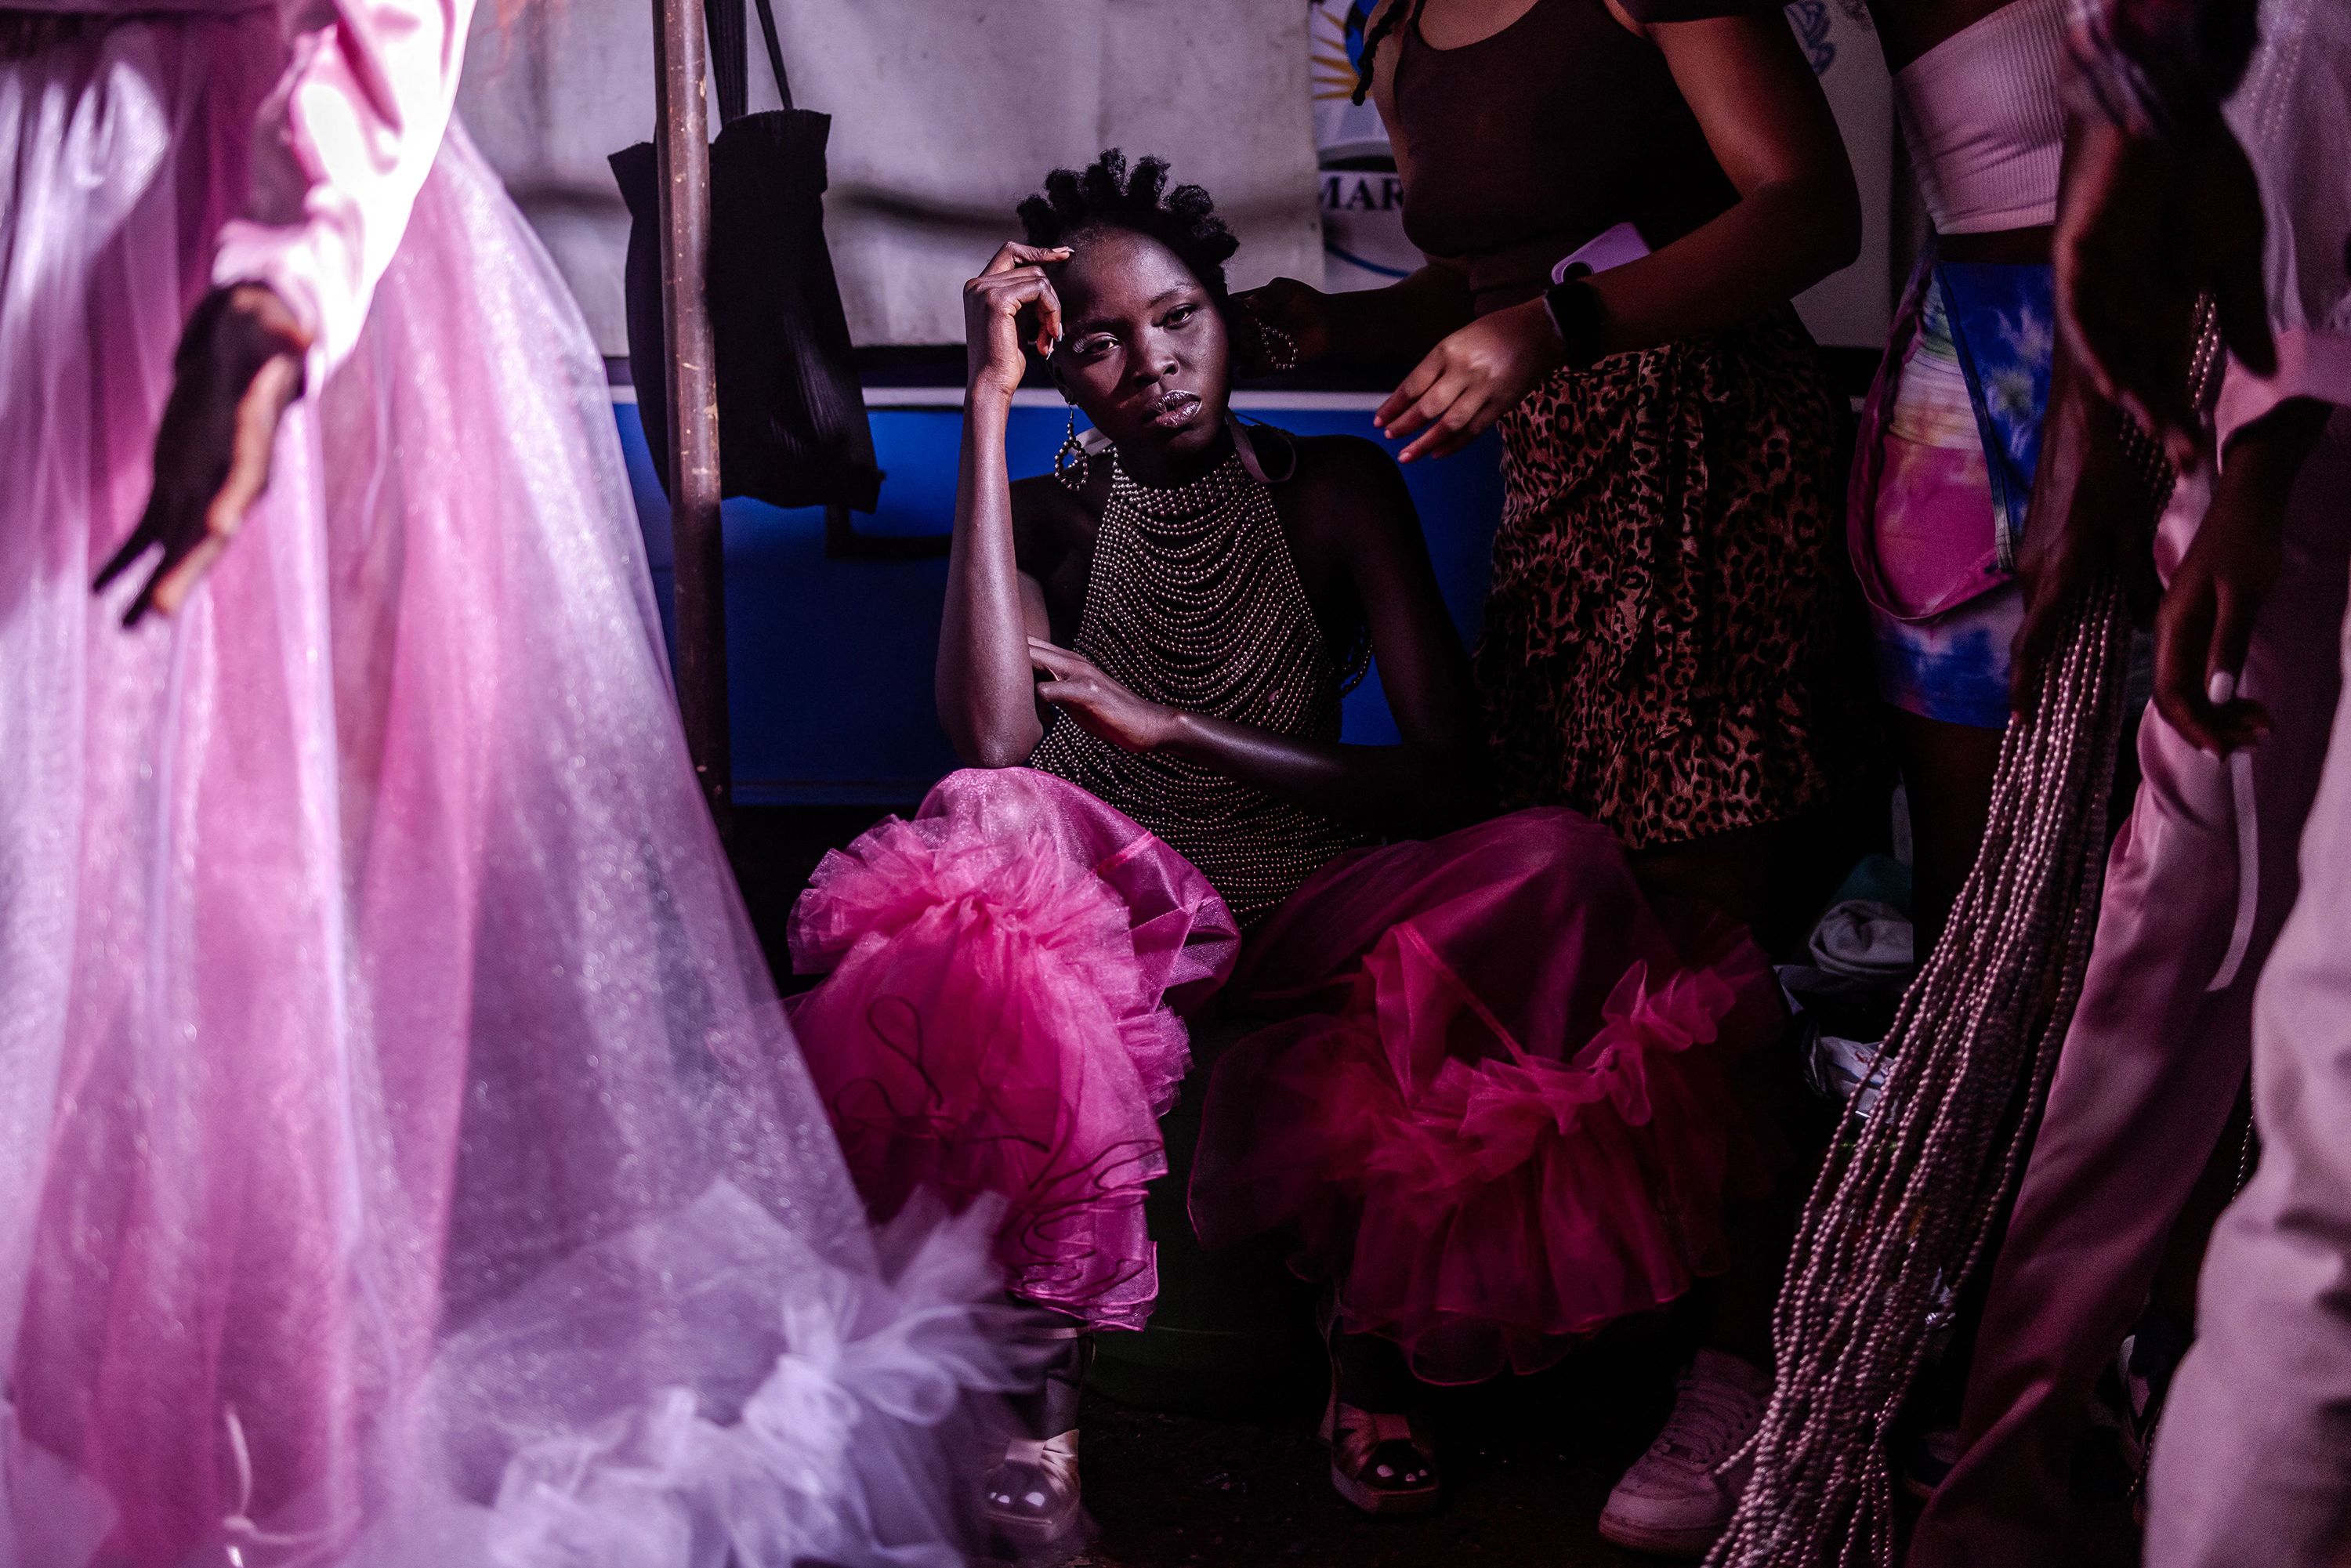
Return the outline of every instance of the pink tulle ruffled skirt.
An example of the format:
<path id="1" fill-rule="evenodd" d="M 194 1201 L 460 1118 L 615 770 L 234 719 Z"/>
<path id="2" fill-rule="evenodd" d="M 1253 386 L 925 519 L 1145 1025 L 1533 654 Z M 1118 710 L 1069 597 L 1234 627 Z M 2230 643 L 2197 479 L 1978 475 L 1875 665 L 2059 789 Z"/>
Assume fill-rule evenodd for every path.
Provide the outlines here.
<path id="1" fill-rule="evenodd" d="M 1211 1246 L 1277 1228 L 1293 1237 L 1301 1272 L 1334 1281 L 1344 1325 L 1395 1340 L 1424 1379 L 1458 1384 L 1541 1368 L 1611 1320 L 1666 1304 L 1727 1263 L 1724 1198 L 1762 1186 L 1770 1168 L 1768 1134 L 1733 1095 L 1725 1069 L 1737 1053 L 1769 1038 L 1783 1019 L 1767 965 L 1742 935 L 1676 942 L 1648 905 L 1611 834 L 1572 811 L 1528 810 L 1433 840 L 1354 852 L 1318 873 L 1255 937 L 1227 997 L 1233 1005 L 1292 1015 L 1244 1039 L 1214 1067 L 1190 1197 L 1196 1228 Z"/>
<path id="2" fill-rule="evenodd" d="M 829 976 L 789 1005 L 794 1024 L 862 1194 L 877 1219 L 893 1216 L 920 1189 L 935 1189 L 956 1209 L 988 1193 L 1005 1201 L 997 1253 L 1016 1292 L 1102 1327 L 1141 1328 L 1156 1296 L 1155 1263 L 1142 1209 L 1144 1186 L 1168 1170 L 1156 1118 L 1171 1105 L 1190 1061 L 1182 1013 L 1207 998 L 1232 966 L 1239 945 L 1235 923 L 1203 875 L 1175 851 L 1094 796 L 1051 775 L 1019 768 L 957 772 L 936 786 L 912 821 L 890 820 L 823 862 L 794 913 L 790 936 L 795 968 Z"/>
<path id="3" fill-rule="evenodd" d="M 1190 1197 L 1196 1228 L 1210 1245 L 1278 1228 L 1296 1238 L 1301 1271 L 1334 1278 L 1348 1326 L 1394 1338 L 1431 1381 L 1463 1382 L 1542 1366 L 1610 1320 L 1667 1303 L 1727 1263 L 1723 1203 L 1769 1175 L 1769 1136 L 1732 1093 L 1726 1067 L 1783 1020 L 1767 965 L 1741 934 L 1673 936 L 1647 903 L 1609 832 L 1570 810 L 1530 810 L 1427 841 L 1356 852 L 1322 869 L 1247 941 L 1224 1001 L 1280 1019 L 1240 1040 L 1214 1069 Z M 1201 874 L 1174 851 L 1095 797 L 1050 775 L 1009 768 L 950 776 L 909 822 L 892 819 L 822 864 L 793 917 L 795 966 L 829 977 L 791 1004 L 793 1021 L 861 1191 L 877 1218 L 932 1188 L 958 1208 L 987 1194 L 1007 1204 L 997 1252 L 1018 1292 L 1103 1327 L 1142 1327 L 1157 1291 L 1142 1192 L 1168 1168 L 1157 1125 L 1189 1064 L 1183 1016 L 1235 967 L 1235 925 Z"/>

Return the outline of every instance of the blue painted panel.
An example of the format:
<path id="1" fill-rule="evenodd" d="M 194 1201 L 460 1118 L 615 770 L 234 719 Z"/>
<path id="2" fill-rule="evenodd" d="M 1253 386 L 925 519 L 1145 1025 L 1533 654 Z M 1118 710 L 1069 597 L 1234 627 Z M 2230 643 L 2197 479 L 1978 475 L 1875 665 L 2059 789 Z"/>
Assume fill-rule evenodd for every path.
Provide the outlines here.
<path id="1" fill-rule="evenodd" d="M 933 715 L 932 677 L 946 561 L 842 561 L 825 559 L 821 510 L 783 510 L 741 499 L 724 506 L 727 580 L 728 666 L 737 799 L 750 804 L 892 803 L 912 801 L 957 762 Z M 1498 441 L 1490 434 L 1458 456 L 1406 470 L 1446 600 L 1465 637 L 1474 637 L 1486 582 L 1488 545 L 1501 506 Z M 877 454 L 887 474 L 878 515 L 856 519 L 861 531 L 897 534 L 946 533 L 951 525 L 961 421 L 956 409 L 876 409 L 872 418 Z M 672 618 L 668 514 L 632 404 L 616 404 L 616 416 L 665 623 Z M 1050 409 L 1016 408 L 1009 434 L 1011 472 L 1025 475 L 1047 468 L 1066 431 L 1065 416 Z M 1394 741 L 1396 733 L 1374 674 L 1347 702 L 1346 738 L 1369 745 Z M 1269 411 L 1268 421 L 1300 434 L 1374 434 L 1368 412 Z"/>

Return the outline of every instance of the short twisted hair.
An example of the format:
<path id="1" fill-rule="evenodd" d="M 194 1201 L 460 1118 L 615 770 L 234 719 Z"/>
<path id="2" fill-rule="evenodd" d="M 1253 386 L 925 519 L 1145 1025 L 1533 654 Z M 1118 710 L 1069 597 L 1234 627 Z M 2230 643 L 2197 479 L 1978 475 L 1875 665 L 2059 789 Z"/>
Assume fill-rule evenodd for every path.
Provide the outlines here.
<path id="1" fill-rule="evenodd" d="M 1112 148 L 1084 170 L 1057 169 L 1047 177 L 1044 192 L 1022 202 L 1018 210 L 1029 245 L 1054 247 L 1084 232 L 1115 228 L 1144 235 L 1167 246 L 1197 277 L 1221 311 L 1228 298 L 1224 265 L 1238 249 L 1238 242 L 1217 213 L 1210 194 L 1198 184 L 1168 185 L 1168 163 L 1159 157 L 1145 156 L 1130 166 L 1123 152 Z"/>

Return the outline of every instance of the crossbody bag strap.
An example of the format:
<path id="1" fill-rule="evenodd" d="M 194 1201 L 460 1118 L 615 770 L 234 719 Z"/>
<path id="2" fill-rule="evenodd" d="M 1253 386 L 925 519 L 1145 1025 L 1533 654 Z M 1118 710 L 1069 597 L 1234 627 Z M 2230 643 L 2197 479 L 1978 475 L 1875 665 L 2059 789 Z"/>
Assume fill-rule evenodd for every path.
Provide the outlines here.
<path id="1" fill-rule="evenodd" d="M 781 109 L 790 110 L 795 107 L 770 0 L 755 0 L 778 91 Z"/>

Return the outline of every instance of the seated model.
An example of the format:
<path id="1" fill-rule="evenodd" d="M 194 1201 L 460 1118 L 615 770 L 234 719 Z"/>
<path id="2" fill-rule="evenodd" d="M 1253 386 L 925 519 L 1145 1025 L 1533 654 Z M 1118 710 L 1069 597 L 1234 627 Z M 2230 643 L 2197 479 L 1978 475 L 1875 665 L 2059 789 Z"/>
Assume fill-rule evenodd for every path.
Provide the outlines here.
<path id="1" fill-rule="evenodd" d="M 1533 810 L 1415 841 L 1477 816 L 1483 776 L 1468 672 L 1395 465 L 1367 440 L 1292 437 L 1230 417 L 1225 262 L 1237 246 L 1203 191 L 1112 152 L 1021 206 L 1029 243 L 1007 245 L 967 290 L 971 382 L 937 681 L 940 716 L 969 768 L 941 782 L 912 821 L 889 821 L 822 865 L 794 916 L 795 963 L 832 974 L 793 1006 L 796 1026 L 869 1204 L 886 1216 L 920 1186 L 1005 1204 L 998 1250 L 1013 1292 L 1051 1313 L 1072 1345 L 988 1487 L 992 1519 L 1016 1539 L 1050 1538 L 1077 1517 L 1075 1404 L 1091 1329 L 1141 1327 L 1157 1287 L 1142 1187 L 1168 1168 L 1156 1124 L 1189 1065 L 1182 1010 L 1224 986 L 1227 1003 L 1274 1019 L 1216 1065 L 1191 1199 L 1206 1240 L 1281 1228 L 1302 1272 L 1331 1282 L 1333 1480 L 1359 1507 L 1401 1512 L 1436 1500 L 1434 1453 L 1406 1410 L 1419 1379 L 1459 1383 L 1543 1365 L 1614 1317 L 1663 1304 L 1726 1263 L 1722 1197 L 1760 1165 L 1721 1076 L 1724 1059 L 1781 1021 L 1767 968 L 1740 933 L 1669 936 L 1608 831 L 1568 810 Z M 1028 340 L 1093 432 L 1067 443 L 1052 474 L 1010 481 L 1004 441 Z M 1342 692 L 1375 658 L 1402 744 L 1342 744 Z"/>

